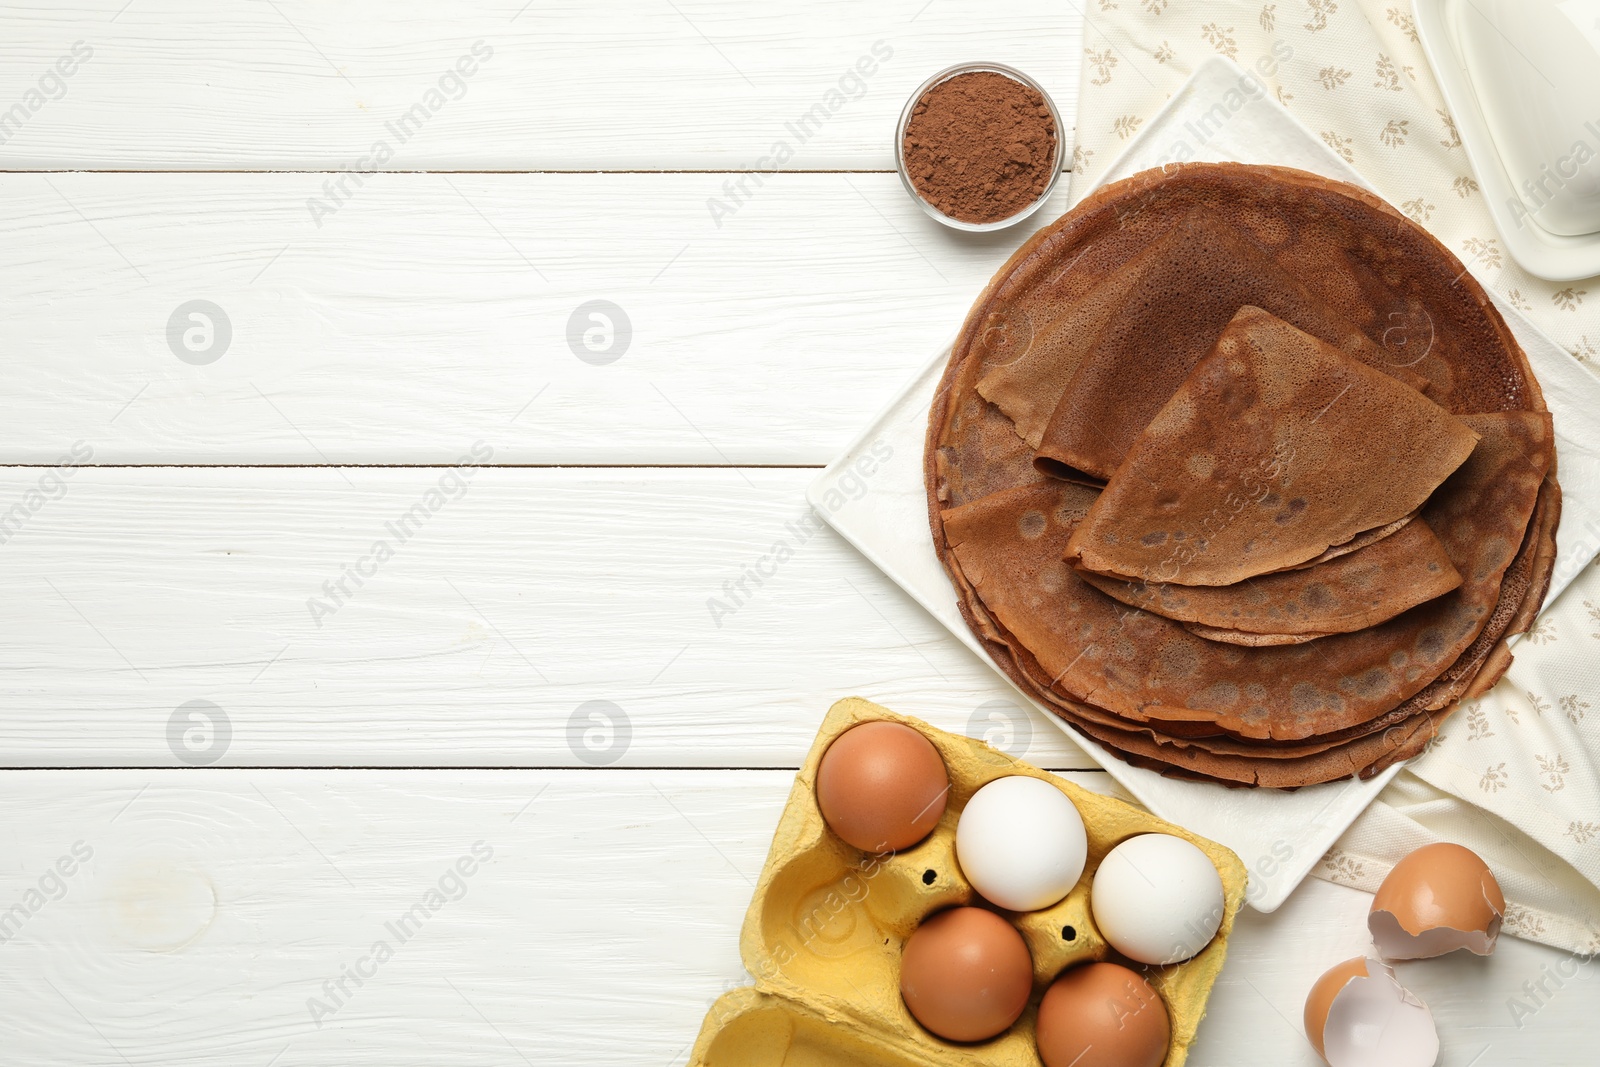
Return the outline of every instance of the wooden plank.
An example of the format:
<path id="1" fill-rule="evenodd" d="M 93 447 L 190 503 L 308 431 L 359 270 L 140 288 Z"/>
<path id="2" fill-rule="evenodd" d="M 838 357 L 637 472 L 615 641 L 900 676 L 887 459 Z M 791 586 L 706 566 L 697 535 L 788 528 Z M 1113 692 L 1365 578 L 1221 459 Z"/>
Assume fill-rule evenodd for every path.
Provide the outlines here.
<path id="1" fill-rule="evenodd" d="M 812 470 L 661 470 L 230 468 L 77 468 L 0 470 L 5 568 L 0 573 L 0 681 L 8 708 L 0 732 L 6 765 L 178 766 L 180 759 L 229 765 L 798 766 L 828 705 L 857 693 L 1054 766 L 1093 766 L 1063 734 L 1016 708 L 1002 679 L 814 517 L 802 498 Z M 229 736 L 219 742 L 210 722 L 226 716 Z"/>
<path id="2" fill-rule="evenodd" d="M 322 175 L 0 175 L 0 285 L 10 296 L 0 330 L 0 370 L 11 402 L 0 432 L 0 463 L 50 463 L 76 439 L 90 443 L 96 463 L 449 463 L 475 439 L 492 443 L 497 464 L 820 464 L 830 461 L 956 330 L 977 292 L 1025 235 L 1064 209 L 1064 186 L 1038 216 L 1011 232 L 977 238 L 948 231 L 922 214 L 892 175 L 805 174 L 773 178 L 718 228 L 705 208 L 726 175 L 387 175 L 371 181 L 318 229 L 305 208 Z M 611 333 L 585 307 L 599 298 L 622 308 Z M 192 319 L 194 300 L 215 305 Z"/>
<path id="3" fill-rule="evenodd" d="M 793 776 L 782 771 L 350 772 L 180 771 L 15 772 L 0 775 L 6 908 L 27 903 L 30 914 L 9 914 L 0 981 L 10 1063 L 297 1064 L 681 1064 L 712 1000 L 748 982 L 736 949 L 740 923 Z M 1242 913 L 1191 1062 L 1199 1066 L 1268 1062 L 1309 1067 L 1319 1062 L 1299 1031 L 1300 1004 L 1322 970 L 1365 949 L 1368 895 L 1312 879 L 1276 914 Z M 1466 969 L 1446 963 L 1406 965 L 1402 979 L 1430 1004 L 1442 1032 L 1442 1063 L 1567 1064 L 1597 1000 L 1594 968 L 1549 949 L 1504 937 L 1495 955 Z M 1507 1005 L 1547 974 L 1565 975 L 1518 1026 Z M 404 943 L 389 930 L 444 881 L 434 913 L 406 924 Z M 332 995 L 324 988 L 358 966 L 368 977 Z M 382 940 L 393 953 L 379 964 L 373 948 Z M 71 876 L 49 877 L 65 856 Z M 464 857 L 470 876 L 448 877 Z M 1105 775 L 1077 775 L 1093 789 Z"/>
<path id="4" fill-rule="evenodd" d="M 705 0 L 532 3 L 527 0 L 362 0 L 330 5 L 310 0 L 215 4 L 200 0 L 55 0 L 0 5 L 6 61 L 0 81 L 0 110 L 23 108 L 0 132 L 0 168 L 25 169 L 477 170 L 766 168 L 778 142 L 790 145 L 789 169 L 892 169 L 892 130 L 906 98 L 924 78 L 949 65 L 977 60 L 1011 62 L 1043 82 L 1065 115 L 1073 114 L 1081 54 L 1080 6 L 1033 0 L 998 7 L 973 0 L 903 0 L 869 5 L 841 0 L 722 5 Z"/>

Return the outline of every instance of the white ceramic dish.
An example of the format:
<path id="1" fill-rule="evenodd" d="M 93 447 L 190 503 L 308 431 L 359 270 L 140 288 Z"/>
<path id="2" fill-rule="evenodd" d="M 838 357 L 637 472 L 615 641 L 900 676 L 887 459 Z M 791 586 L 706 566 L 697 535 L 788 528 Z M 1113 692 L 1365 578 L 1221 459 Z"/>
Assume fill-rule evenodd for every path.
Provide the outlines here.
<path id="1" fill-rule="evenodd" d="M 1525 270 L 1546 280 L 1567 281 L 1600 274 L 1600 0 L 1415 0 L 1417 30 L 1493 218 L 1509 253 Z"/>
<path id="2" fill-rule="evenodd" d="M 810 487 L 807 497 L 819 515 L 979 655 L 988 657 L 959 614 L 955 593 L 934 552 L 928 526 L 922 462 L 925 428 L 932 395 L 949 355 L 948 345 Z M 1294 791 L 1232 789 L 1219 785 L 1174 780 L 1126 764 L 1040 707 L 1042 717 L 1065 732 L 1152 812 L 1232 848 L 1251 871 L 1250 905 L 1261 911 L 1274 911 L 1400 768 L 1392 768 L 1371 780 L 1332 783 Z M 1200 144 L 1193 123 L 1236 89 L 1245 73 L 1220 57 L 1203 64 L 1101 179 L 1101 185 L 1176 159 L 1270 163 L 1297 167 L 1365 186 L 1361 178 L 1287 112 L 1265 96 L 1251 98 Z M 1565 506 L 1558 536 L 1558 561 L 1551 592 L 1552 599 L 1600 549 L 1600 437 L 1587 413 L 1600 410 L 1600 382 L 1518 313 L 1502 304 L 1501 309 L 1532 360 L 1555 418 Z M 875 466 L 868 493 L 844 509 L 828 508 L 822 499 L 840 476 L 859 461 Z M 952 321 L 968 309 L 951 309 Z"/>

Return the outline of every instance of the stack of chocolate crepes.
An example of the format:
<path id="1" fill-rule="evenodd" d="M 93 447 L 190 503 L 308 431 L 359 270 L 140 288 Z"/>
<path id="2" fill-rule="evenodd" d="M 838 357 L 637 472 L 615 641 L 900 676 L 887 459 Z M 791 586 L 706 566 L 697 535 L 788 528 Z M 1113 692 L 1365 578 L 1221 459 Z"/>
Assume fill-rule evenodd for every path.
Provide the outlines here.
<path id="1" fill-rule="evenodd" d="M 1505 638 L 1528 628 L 1549 584 L 1559 506 L 1551 419 L 1522 350 L 1480 286 L 1445 247 L 1378 198 L 1358 188 L 1292 169 L 1194 163 L 1145 173 L 1102 190 L 1028 242 L 995 277 L 970 313 L 932 406 L 925 463 L 933 537 L 968 622 L 1006 673 L 1077 729 L 1131 762 L 1173 775 L 1284 788 L 1373 773 L 1422 750 L 1454 705 L 1492 686 L 1511 662 Z"/>

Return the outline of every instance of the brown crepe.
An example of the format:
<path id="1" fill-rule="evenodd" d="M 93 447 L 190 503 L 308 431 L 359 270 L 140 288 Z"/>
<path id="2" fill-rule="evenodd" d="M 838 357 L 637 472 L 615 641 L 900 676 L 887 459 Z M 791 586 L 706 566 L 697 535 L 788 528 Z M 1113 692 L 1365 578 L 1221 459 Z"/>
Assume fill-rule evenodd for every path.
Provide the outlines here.
<path id="1" fill-rule="evenodd" d="M 998 493 L 942 514 L 943 533 L 956 560 L 993 618 L 1037 659 L 1055 689 L 1070 699 L 1090 703 L 1130 722 L 1205 721 L 1244 738 L 1296 740 L 1332 733 L 1370 721 L 1409 698 L 1449 668 L 1483 628 L 1498 597 L 1501 577 L 1521 544 L 1551 457 L 1553 440 L 1547 413 L 1503 413 L 1466 418 L 1484 437 L 1473 455 L 1430 501 L 1422 517 L 1435 530 L 1463 580 L 1459 588 L 1375 627 L 1332 636 L 1304 645 L 1244 648 L 1203 640 L 1170 619 L 1118 603 L 1093 587 L 1061 558 L 1080 516 L 1094 512 L 1094 490 L 1069 483 L 1027 486 Z"/>
<path id="2" fill-rule="evenodd" d="M 1143 735 L 1065 711 L 1074 726 L 1114 750 L 1134 764 L 1188 778 L 1219 781 L 1223 784 L 1288 788 L 1350 776 L 1368 778 L 1397 761 L 1409 758 L 1424 750 L 1457 700 L 1473 700 L 1502 676 L 1510 661 L 1505 638 L 1525 631 L 1533 615 L 1523 606 L 1542 603 L 1551 571 L 1539 571 L 1537 560 L 1554 552 L 1554 531 L 1560 510 L 1559 489 L 1552 480 L 1545 484 L 1535 525 L 1508 576 L 1508 590 L 1535 573 L 1544 573 L 1544 582 L 1530 586 L 1518 607 L 1503 599 L 1491 622 L 1449 675 L 1364 730 L 1335 742 L 1269 747 L 1215 738 L 1186 739 L 1147 731 Z"/>
<path id="3" fill-rule="evenodd" d="M 1181 684 L 1186 648 L 1212 650 L 1194 663 L 1227 679 L 1231 658 L 1275 657 L 1290 680 L 1320 648 L 1361 645 L 1362 634 L 1338 635 L 1294 648 L 1235 648 L 1196 638 L 1173 622 L 1117 605 L 1079 581 L 1054 622 L 1080 611 L 1122 613 L 1128 624 L 1080 640 L 1077 652 L 1095 668 L 1058 662 L 1061 650 L 1045 642 L 1044 655 L 1058 660 L 1048 671 L 1025 640 L 1002 624 L 946 538 L 942 513 L 1005 491 L 1072 489 L 1040 479 L 1030 449 L 1009 417 L 979 394 L 975 384 L 1003 364 L 1020 365 L 1033 343 L 1029 315 L 1048 318 L 1052 307 L 1080 296 L 1197 210 L 1221 217 L 1404 366 L 1424 376 L 1428 395 L 1451 412 L 1544 410 L 1525 358 L 1482 290 L 1442 246 L 1369 193 L 1297 171 L 1226 165 L 1184 165 L 1168 176 L 1150 172 L 1102 191 L 1020 249 L 975 304 L 933 402 L 926 455 L 932 533 L 968 622 L 1002 670 L 1073 724 L 1100 729 L 1102 741 L 1132 762 L 1178 776 L 1289 787 L 1353 774 L 1368 775 L 1421 747 L 1456 700 L 1488 672 L 1503 670 L 1504 636 L 1527 624 L 1547 588 L 1559 491 L 1552 477 L 1544 483 L 1536 516 L 1502 581 L 1479 573 L 1479 618 L 1459 604 L 1445 615 L 1466 623 L 1459 635 L 1448 627 L 1424 627 L 1416 651 L 1400 668 L 1378 661 L 1328 695 L 1348 699 L 1271 700 L 1266 708 L 1216 709 L 1201 686 Z M 1063 546 L 1071 531 L 1050 518 L 1050 500 L 1031 508 L 1047 519 L 1045 531 L 1029 541 L 1017 525 L 1024 511 L 1001 496 L 965 519 L 972 528 L 1010 531 L 1014 562 L 988 555 L 980 569 L 991 587 L 1011 562 L 1035 564 L 1034 581 L 1062 561 L 1048 542 Z M 1164 680 L 1180 697 L 1166 704 L 1133 703 L 1133 717 L 1096 706 L 1064 685 L 1100 696 Z M 1518 537 L 1504 492 L 1483 502 L 1490 519 L 1464 518 L 1457 543 Z M 1381 645 L 1413 617 L 1462 598 L 1459 589 L 1367 632 L 1366 644 Z M 1165 748 L 1141 755 L 1107 731 L 1121 729 L 1155 744 L 1190 743 L 1182 763 L 1161 760 Z M 1236 750 L 1239 765 L 1205 763 L 1230 753 L 1207 749 Z M 1378 531 L 1367 531 L 1346 552 L 1377 542 Z M 1087 492 L 1065 510 L 1085 512 L 1094 495 Z M 1253 764 L 1277 766 L 1264 776 L 1244 773 Z M 1154 618 L 1159 641 L 1152 646 L 1145 628 Z M 1432 516 L 1427 518 L 1442 541 L 1449 540 Z M 1536 468 L 1540 446 L 1527 450 Z"/>
<path id="4" fill-rule="evenodd" d="M 1039 446 L 1039 468 L 1058 476 L 1107 481 L 1143 429 L 1196 365 L 1242 306 L 1261 307 L 1368 365 L 1387 370 L 1416 386 L 1427 384 L 1382 347 L 1231 226 L 1223 215 L 1202 213 L 1178 223 L 1161 254 L 1150 263 L 1093 340 L 1087 358 L 1080 360 L 1062 389 Z"/>
<path id="5" fill-rule="evenodd" d="M 1050 675 L 1016 638 L 989 618 L 982 601 L 963 600 L 963 608 L 1006 673 L 1076 727 L 1142 765 L 1155 766 L 1165 757 L 1164 767 L 1182 771 L 1185 777 L 1207 777 L 1233 784 L 1289 787 L 1350 776 L 1363 759 L 1381 764 L 1366 768 L 1365 777 L 1391 762 L 1414 755 L 1431 736 L 1441 708 L 1460 694 L 1460 681 L 1472 672 L 1464 668 L 1452 671 L 1391 714 L 1351 729 L 1299 742 L 1253 742 L 1225 736 L 1200 736 L 1188 739 L 1128 723 L 1093 706 L 1065 698 L 1050 686 Z M 1022 516 L 1029 532 L 1046 522 L 1047 531 L 1023 542 L 1047 541 L 1050 528 L 1061 539 L 1092 498 L 1090 489 L 1059 484 L 1018 490 L 1014 501 L 996 501 L 952 517 L 951 527 L 962 538 L 1004 531 L 999 525 L 1011 502 L 1010 514 Z M 1461 662 L 1474 668 L 1492 650 L 1503 650 L 1505 635 L 1527 628 L 1519 604 L 1542 600 L 1545 586 L 1531 588 L 1511 574 L 1506 584 L 1511 602 L 1503 601 Z M 1559 513 L 1559 494 L 1553 481 L 1546 481 L 1538 510 L 1552 516 L 1549 522 L 1536 522 L 1511 569 L 1525 578 L 1534 571 L 1533 560 L 1553 546 L 1554 519 Z M 1047 544 L 1035 552 L 1008 553 L 998 565 L 1003 569 L 1021 566 L 1048 575 L 1054 559 Z M 1017 584 L 1047 591 L 1053 582 L 1047 579 Z M 995 576 L 978 567 L 975 572 L 992 581 Z M 965 580 L 967 569 L 956 572 Z"/>
<path id="6" fill-rule="evenodd" d="M 1086 290 L 1049 299 L 1034 299 L 1008 311 L 1006 320 L 988 327 L 997 342 L 1007 330 L 1011 347 L 1021 347 L 1026 333 L 1026 351 L 1012 362 L 998 364 L 977 383 L 977 390 L 1013 421 L 1017 433 L 1036 451 L 1071 378 L 1093 348 L 1096 358 L 1113 358 L 1096 342 L 1103 330 L 1112 330 L 1106 341 L 1127 340 L 1112 327 L 1129 302 L 1159 299 L 1174 267 L 1226 247 L 1247 263 L 1241 285 L 1305 330 L 1350 352 L 1371 366 L 1387 369 L 1419 390 L 1427 380 L 1407 369 L 1394 367 L 1391 355 L 1335 314 L 1320 300 L 1238 239 L 1220 221 L 1203 215 L 1186 217 Z M 1047 459 L 1040 465 L 1055 475 L 1092 483 L 1103 479 L 1087 478 Z M 1082 275 L 1090 269 L 1077 260 L 1062 270 Z"/>
<path id="7" fill-rule="evenodd" d="M 1417 517 L 1414 512 L 1389 524 L 1363 533 L 1341 544 L 1332 546 L 1312 559 L 1284 570 L 1290 570 L 1316 566 L 1373 544 L 1403 529 Z"/>
<path id="8" fill-rule="evenodd" d="M 1160 771 L 1170 768 L 1186 771 L 1189 775 L 1241 785 L 1288 788 L 1351 777 L 1369 778 L 1396 761 L 1417 754 L 1436 733 L 1436 722 L 1444 716 L 1433 712 L 1408 721 L 1381 733 L 1371 734 L 1345 745 L 1309 755 L 1283 759 L 1262 759 L 1251 756 L 1216 755 L 1197 748 L 1181 749 L 1153 742 L 1140 735 L 1082 723 L 1073 723 L 1076 728 L 1098 741 L 1126 755 L 1139 758 Z"/>
<path id="9" fill-rule="evenodd" d="M 1197 747 L 1205 751 L 1229 755 L 1251 755 L 1263 758 L 1296 758 L 1327 751 L 1368 736 L 1392 730 L 1424 714 L 1438 711 L 1457 698 L 1468 699 L 1468 693 L 1478 688 L 1492 664 L 1499 663 L 1508 636 L 1526 630 L 1523 607 L 1530 599 L 1542 601 L 1546 586 L 1533 587 L 1528 580 L 1537 570 L 1537 560 L 1554 541 L 1555 520 L 1559 515 L 1559 492 L 1553 481 L 1547 479 L 1526 538 L 1502 585 L 1502 597 L 1485 627 L 1465 653 L 1438 680 L 1390 712 L 1358 726 L 1296 742 L 1250 740 L 1192 730 L 1179 735 L 1165 730 L 1164 723 L 1143 732 L 1153 739 L 1169 745 Z M 1087 720 L 1126 731 L 1130 725 L 1089 713 Z M 1073 708 L 1075 715 L 1084 709 Z"/>
<path id="10" fill-rule="evenodd" d="M 1079 729 L 1099 725 L 1120 733 L 1126 724 L 1092 706 L 1066 700 L 1050 689 L 1036 660 L 1025 650 L 1006 643 L 1005 633 L 985 617 L 980 603 L 963 601 L 963 612 L 981 633 L 997 635 L 985 638 L 998 665 L 1022 687 Z M 1395 743 L 1410 736 L 1402 720 L 1365 730 L 1304 744 L 1266 746 L 1237 741 L 1227 738 L 1206 738 L 1193 742 L 1202 763 L 1213 748 L 1222 753 L 1270 759 L 1302 759 L 1301 763 L 1293 765 L 1297 776 L 1312 764 L 1303 758 L 1329 750 L 1349 740 L 1358 740 L 1367 734 L 1382 731 Z M 1188 777 L 1204 777 L 1188 769 L 1156 764 L 1125 752 L 1124 756 L 1137 765 L 1152 766 Z M 1347 776 L 1348 772 L 1338 772 L 1338 757 L 1317 765 L 1334 767 L 1336 772 L 1328 777 Z M 1164 737 L 1146 729 L 1150 739 L 1172 741 L 1172 735 Z M 1238 781 L 1216 778 L 1229 784 L 1258 784 L 1248 780 Z M 1115 738 L 1101 730 L 1099 736 L 1103 743 Z"/>
<path id="11" fill-rule="evenodd" d="M 1040 231 L 1017 251 L 981 295 L 962 331 L 933 413 L 927 459 L 934 510 L 1037 478 L 1031 470 L 1033 455 L 1008 418 L 975 390 L 976 380 L 1027 355 L 1032 342 L 1026 320 L 1094 288 L 1096 282 L 1195 210 L 1226 214 L 1241 232 L 1403 365 L 1426 379 L 1428 395 L 1451 412 L 1538 409 L 1544 406 L 1523 355 L 1481 287 L 1437 241 L 1371 193 L 1289 168 L 1189 163 L 1166 172 L 1150 171 L 1101 190 L 1052 226 Z"/>
<path id="12" fill-rule="evenodd" d="M 1256 307 L 1244 307 L 1225 326 L 1211 353 L 1198 363 L 1139 436 L 1067 547 L 1068 559 L 1082 569 L 1131 579 L 1197 586 L 1227 586 L 1316 558 L 1329 548 L 1412 514 L 1472 450 L 1476 439 L 1471 430 L 1430 399 Z"/>
<path id="13" fill-rule="evenodd" d="M 1301 644 L 1324 637 L 1332 636 L 1332 631 L 1322 632 L 1318 631 L 1296 634 L 1261 634 L 1185 622 L 1184 627 L 1190 632 L 1206 640 L 1249 647 L 1264 647 Z"/>
<path id="14" fill-rule="evenodd" d="M 1214 640 L 1229 640 L 1226 636 L 1213 637 L 1212 632 L 1237 631 L 1248 634 L 1322 636 L 1365 629 L 1460 586 L 1461 578 L 1444 547 L 1424 521 L 1409 522 L 1401 531 L 1376 543 L 1318 565 L 1263 575 L 1231 586 L 1205 587 L 1128 581 L 1084 572 L 1086 582 L 1119 601 L 1189 625 L 1190 630 Z"/>
<path id="15" fill-rule="evenodd" d="M 1527 540 L 1506 576 L 1501 602 L 1473 645 L 1443 677 L 1391 713 L 1360 727 L 1300 743 L 1267 745 L 1208 736 L 1187 742 L 1180 734 L 1147 730 L 1144 737 L 1136 737 L 1092 708 L 1058 702 L 1058 713 L 1113 748 L 1131 762 L 1186 778 L 1207 778 L 1232 785 L 1265 785 L 1287 787 L 1357 774 L 1367 778 L 1396 761 L 1417 754 L 1434 735 L 1452 700 L 1473 698 L 1496 680 L 1509 662 L 1505 637 L 1525 630 L 1533 615 L 1528 605 L 1542 602 L 1551 572 L 1537 561 L 1553 554 L 1555 529 L 1560 509 L 1559 489 L 1552 478 L 1546 480 Z M 1224 759 L 1207 764 L 1211 755 L 1294 762 L 1263 770 L 1245 761 Z M 1191 749 L 1178 762 L 1164 762 L 1156 757 L 1172 754 L 1173 746 Z M 1383 753 L 1358 773 L 1348 769 L 1376 752 Z M 1544 582 L 1529 582 L 1542 573 Z M 1041 696 L 1036 686 L 1023 685 Z M 1048 704 L 1052 695 L 1041 694 Z M 1212 774 L 1201 773 L 1209 765 Z"/>
<path id="16" fill-rule="evenodd" d="M 1197 740 L 1182 763 L 1165 762 L 1118 745 L 1122 734 L 1099 730 L 1096 738 L 1134 764 L 1178 777 L 1216 781 L 1231 785 L 1270 785 L 1286 788 L 1358 774 L 1367 778 L 1397 760 L 1415 755 L 1435 734 L 1444 714 L 1413 709 L 1442 707 L 1437 691 L 1451 683 L 1443 679 L 1398 710 L 1365 726 L 1311 742 L 1267 745 L 1210 737 Z M 1548 581 L 1549 569 L 1540 571 L 1534 561 L 1553 549 L 1556 521 L 1559 516 L 1559 491 L 1552 478 L 1546 480 L 1529 536 L 1507 575 L 1502 601 L 1488 625 L 1451 673 L 1458 675 L 1492 647 L 1491 661 L 1502 662 L 1506 636 L 1523 631 L 1532 615 L 1525 606 L 1542 601 L 1547 585 L 1527 585 L 1522 579 L 1542 572 Z M 998 665 L 1021 686 L 1076 727 L 1083 730 L 1096 725 L 1125 732 L 1119 721 L 1091 706 L 1065 700 L 1050 689 L 1031 653 L 1006 643 L 1004 633 L 987 618 L 981 603 L 967 596 L 960 608 L 984 639 Z M 1293 759 L 1299 761 L 1262 774 L 1260 769 L 1239 761 L 1210 763 L 1217 775 L 1204 774 L 1208 752 L 1266 760 Z M 1148 740 L 1185 745 L 1180 735 L 1146 730 Z M 1352 773 L 1354 754 L 1364 759 L 1376 752 L 1370 764 Z M 963 594 L 971 591 L 958 568 L 951 572 Z M 1332 752 L 1337 746 L 1367 738 L 1361 748 Z M 1462 698 L 1467 700 L 1480 685 L 1476 680 Z M 1148 752 L 1163 753 L 1141 742 L 1134 746 Z M 1514 606 L 1519 591 L 1525 589 L 1520 607 Z M 1309 757 L 1330 753 L 1317 761 Z"/>
<path id="17" fill-rule="evenodd" d="M 1005 354 L 997 355 L 997 364 L 977 385 L 977 391 L 1011 419 L 1017 432 L 1035 451 L 1068 382 L 1095 338 L 1156 260 L 1167 254 L 1175 239 L 1170 231 L 1150 243 L 1084 291 L 1040 294 L 1043 298 L 1010 310 L 1005 320 L 995 322 L 985 329 L 985 340 L 1023 353 L 1011 362 L 998 362 Z M 1055 288 L 1063 287 L 1068 275 L 1079 268 L 1078 260 L 1065 266 Z M 1076 277 L 1088 277 L 1087 266 Z"/>

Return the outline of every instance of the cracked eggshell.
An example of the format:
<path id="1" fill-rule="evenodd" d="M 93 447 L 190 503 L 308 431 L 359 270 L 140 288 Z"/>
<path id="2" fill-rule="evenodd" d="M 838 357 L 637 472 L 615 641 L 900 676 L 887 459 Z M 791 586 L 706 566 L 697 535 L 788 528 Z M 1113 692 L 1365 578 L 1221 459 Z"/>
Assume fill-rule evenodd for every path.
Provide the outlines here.
<path id="1" fill-rule="evenodd" d="M 1431 1013 L 1424 1003 L 1398 983 L 1391 968 L 1377 960 L 1357 956 L 1328 970 L 1313 986 L 1305 1003 L 1304 1020 L 1307 1037 L 1320 1056 L 1332 1067 L 1433 1067 L 1439 1055 L 1439 1041 Z"/>
<path id="2" fill-rule="evenodd" d="M 1386 959 L 1406 960 L 1437 957 L 1463 947 L 1478 955 L 1490 955 L 1495 946 L 1506 907 L 1505 897 L 1491 869 L 1476 853 L 1460 845 L 1442 842 L 1424 846 L 1404 857 L 1388 874 L 1377 891 L 1367 921 L 1379 954 Z"/>

